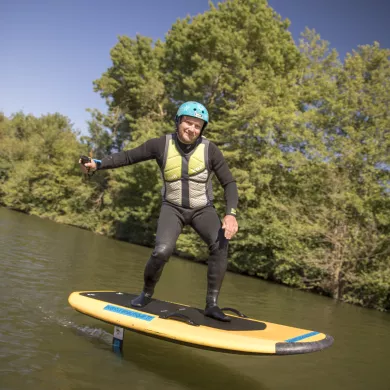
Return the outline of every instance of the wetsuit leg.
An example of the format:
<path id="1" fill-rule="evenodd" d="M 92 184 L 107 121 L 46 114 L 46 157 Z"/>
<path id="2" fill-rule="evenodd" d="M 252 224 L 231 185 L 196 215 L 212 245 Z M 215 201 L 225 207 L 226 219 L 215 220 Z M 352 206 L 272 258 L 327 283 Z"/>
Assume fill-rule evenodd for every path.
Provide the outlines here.
<path id="1" fill-rule="evenodd" d="M 156 235 L 156 242 L 155 247 L 145 267 L 144 274 L 144 287 L 142 293 L 131 301 L 132 306 L 142 307 L 149 303 L 154 291 L 155 286 L 159 280 L 165 265 L 172 253 L 175 247 L 177 239 L 183 228 L 183 220 L 179 211 L 175 208 L 167 204 L 163 204 L 161 208 Z"/>
<path id="2" fill-rule="evenodd" d="M 229 317 L 224 314 L 218 306 L 217 301 L 227 267 L 228 241 L 224 236 L 224 232 L 221 226 L 221 222 L 214 208 L 210 206 L 203 209 L 195 213 L 192 219 L 191 225 L 194 229 L 206 243 L 209 249 L 208 269 L 207 278 L 207 290 L 205 315 L 223 321 L 230 321 Z"/>

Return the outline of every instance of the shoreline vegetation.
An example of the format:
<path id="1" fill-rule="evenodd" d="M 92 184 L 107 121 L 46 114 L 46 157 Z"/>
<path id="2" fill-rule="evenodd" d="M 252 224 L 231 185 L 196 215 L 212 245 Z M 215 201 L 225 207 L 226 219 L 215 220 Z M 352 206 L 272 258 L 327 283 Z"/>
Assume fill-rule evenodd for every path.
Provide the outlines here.
<path id="1" fill-rule="evenodd" d="M 297 45 L 288 30 L 289 20 L 284 20 L 263 0 L 229 0 L 199 15 L 176 21 L 166 35 L 164 43 L 139 35 L 134 38 L 120 36 L 111 51 L 112 64 L 93 85 L 107 104 L 106 114 L 92 109 L 87 135 L 81 135 L 73 129 L 69 119 L 59 113 L 37 117 L 20 112 L 7 117 L 0 113 L 0 204 L 5 207 L 148 247 L 153 245 L 160 204 L 161 183 L 159 170 L 155 161 L 99 172 L 89 178 L 82 177 L 77 162 L 80 155 L 92 153 L 95 158 L 135 147 L 147 140 L 174 131 L 173 120 L 178 103 L 188 100 L 198 100 L 208 107 L 211 121 L 205 135 L 221 149 L 236 179 L 239 192 L 239 231 L 229 246 L 229 270 L 331 297 L 338 300 L 384 311 L 390 311 L 390 52 L 378 44 L 360 46 L 341 61 L 336 51 L 313 30 L 306 30 Z M 186 228 L 177 243 L 177 255 L 199 261 L 207 260 L 207 248 L 191 230 Z M 220 216 L 224 215 L 223 189 L 214 182 L 215 206 Z"/>

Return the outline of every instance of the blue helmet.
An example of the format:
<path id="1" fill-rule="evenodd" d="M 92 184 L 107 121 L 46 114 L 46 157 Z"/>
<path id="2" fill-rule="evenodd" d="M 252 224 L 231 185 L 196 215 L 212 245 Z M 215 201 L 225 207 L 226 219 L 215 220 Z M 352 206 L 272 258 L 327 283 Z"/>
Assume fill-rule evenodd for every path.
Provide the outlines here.
<path id="1" fill-rule="evenodd" d="M 190 101 L 183 103 L 179 108 L 176 114 L 175 121 L 178 126 L 179 122 L 179 118 L 182 116 L 188 116 L 197 118 L 201 119 L 205 122 L 202 131 L 204 130 L 207 125 L 209 121 L 209 115 L 207 109 L 201 104 L 197 102 L 193 101 Z"/>

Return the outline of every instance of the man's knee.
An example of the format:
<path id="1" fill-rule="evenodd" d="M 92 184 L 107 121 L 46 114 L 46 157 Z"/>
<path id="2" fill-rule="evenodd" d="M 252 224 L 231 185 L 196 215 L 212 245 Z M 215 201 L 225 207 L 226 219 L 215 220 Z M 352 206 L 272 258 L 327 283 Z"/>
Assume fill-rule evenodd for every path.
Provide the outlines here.
<path id="1" fill-rule="evenodd" d="M 157 244 L 154 249 L 152 256 L 156 258 L 161 261 L 167 262 L 172 254 L 174 249 L 175 248 L 170 245 L 164 244 Z"/>

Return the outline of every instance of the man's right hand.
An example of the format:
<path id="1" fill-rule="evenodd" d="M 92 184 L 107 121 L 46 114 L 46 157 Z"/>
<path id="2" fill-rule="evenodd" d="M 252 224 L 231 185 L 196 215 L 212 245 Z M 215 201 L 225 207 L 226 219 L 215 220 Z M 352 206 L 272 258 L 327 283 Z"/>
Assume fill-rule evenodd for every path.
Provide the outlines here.
<path id="1" fill-rule="evenodd" d="M 87 174 L 92 171 L 92 172 L 96 170 L 97 168 L 97 166 L 94 160 L 92 159 L 88 159 L 91 161 L 87 162 L 83 162 L 86 160 L 82 158 L 80 158 L 79 161 L 80 165 L 80 169 L 81 169 L 83 173 Z"/>

